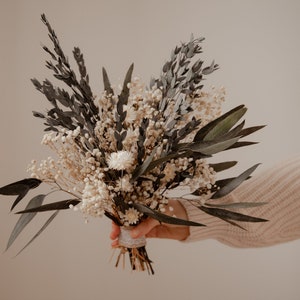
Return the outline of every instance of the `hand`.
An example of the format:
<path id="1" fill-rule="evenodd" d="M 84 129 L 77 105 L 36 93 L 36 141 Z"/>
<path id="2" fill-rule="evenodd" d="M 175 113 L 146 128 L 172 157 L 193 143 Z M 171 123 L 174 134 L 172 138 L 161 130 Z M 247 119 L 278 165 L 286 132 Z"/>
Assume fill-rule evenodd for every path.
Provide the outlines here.
<path id="1" fill-rule="evenodd" d="M 160 238 L 180 240 L 185 240 L 189 235 L 189 227 L 180 225 L 173 225 L 162 223 L 152 218 L 148 218 L 131 230 L 131 234 L 132 238 L 138 238 L 142 236 L 146 236 L 148 238 Z M 188 219 L 186 212 L 184 208 L 180 202 L 176 200 L 169 200 L 168 206 L 166 209 L 166 214 L 170 215 L 174 215 L 181 219 Z M 112 222 L 112 229 L 109 237 L 113 240 L 112 247 L 118 247 L 118 238 L 120 231 L 119 226 Z M 173 210 L 171 211 L 167 208 L 173 207 Z"/>

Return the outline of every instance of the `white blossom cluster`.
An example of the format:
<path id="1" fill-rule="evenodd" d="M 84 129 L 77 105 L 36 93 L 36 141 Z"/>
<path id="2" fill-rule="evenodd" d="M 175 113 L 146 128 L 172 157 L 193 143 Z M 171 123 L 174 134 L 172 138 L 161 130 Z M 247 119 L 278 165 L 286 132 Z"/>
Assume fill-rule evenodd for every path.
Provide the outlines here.
<path id="1" fill-rule="evenodd" d="M 201 187 L 209 190 L 215 183 L 215 172 L 204 159 L 193 161 L 194 167 L 190 167 L 193 159 L 187 157 L 172 159 L 154 168 L 148 173 L 144 174 L 141 180 L 132 181 L 132 174 L 138 164 L 138 142 L 142 121 L 148 119 L 149 123 L 146 129 L 143 145 L 145 151 L 143 161 L 155 150 L 153 160 L 160 158 L 168 141 L 162 138 L 164 133 L 168 128 L 166 115 L 160 115 L 156 108 L 162 97 L 160 89 L 148 89 L 135 77 L 129 85 L 130 93 L 127 104 L 122 106 L 126 116 L 122 130 L 127 133 L 122 143 L 122 150 L 118 150 L 115 134 L 118 96 L 103 94 L 97 101 L 100 113 L 100 119 L 94 129 L 94 136 L 82 135 L 79 127 L 72 131 L 62 130 L 58 133 L 45 134 L 42 143 L 50 147 L 58 155 L 55 159 L 49 158 L 38 163 L 34 160 L 27 170 L 31 171 L 31 176 L 51 184 L 81 200 L 76 209 L 88 216 L 101 216 L 105 211 L 115 215 L 124 225 L 135 225 L 143 215 L 130 205 L 137 202 L 146 205 L 151 208 L 164 212 L 167 203 L 166 190 L 172 188 L 170 184 L 179 173 L 186 172 L 190 174 L 182 183 L 192 190 Z M 194 117 L 202 121 L 199 128 L 221 115 L 221 105 L 224 100 L 225 90 L 213 88 L 210 92 L 199 91 L 194 96 L 186 99 L 187 104 L 194 109 L 183 115 L 182 119 L 174 125 L 176 129 L 180 129 Z M 116 199 L 121 197 L 128 207 L 123 210 L 118 209 Z M 98 148 L 90 149 L 85 144 L 94 145 L 95 139 L 99 143 Z M 175 103 L 171 103 L 165 113 L 171 114 Z M 186 139 L 186 141 L 194 137 L 190 135 Z M 159 183 L 156 178 L 160 178 Z"/>

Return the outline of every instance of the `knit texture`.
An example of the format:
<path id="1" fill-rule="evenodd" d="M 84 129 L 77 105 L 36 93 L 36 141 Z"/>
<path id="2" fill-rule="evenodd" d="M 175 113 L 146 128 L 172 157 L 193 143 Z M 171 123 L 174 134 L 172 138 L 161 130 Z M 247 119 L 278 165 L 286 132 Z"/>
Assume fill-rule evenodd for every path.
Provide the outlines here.
<path id="1" fill-rule="evenodd" d="M 293 240 L 300 238 L 300 154 L 297 157 L 283 162 L 243 183 L 235 190 L 230 194 L 220 200 L 227 203 L 236 202 L 268 202 L 265 205 L 241 210 L 237 212 L 269 220 L 267 222 L 259 223 L 238 222 L 247 230 L 243 230 L 224 221 L 218 218 L 210 216 L 203 212 L 186 200 L 181 201 L 186 210 L 190 220 L 205 224 L 207 227 L 190 227 L 190 236 L 184 241 L 191 242 L 206 239 L 215 239 L 227 245 L 234 247 L 259 247 L 268 246 Z"/>

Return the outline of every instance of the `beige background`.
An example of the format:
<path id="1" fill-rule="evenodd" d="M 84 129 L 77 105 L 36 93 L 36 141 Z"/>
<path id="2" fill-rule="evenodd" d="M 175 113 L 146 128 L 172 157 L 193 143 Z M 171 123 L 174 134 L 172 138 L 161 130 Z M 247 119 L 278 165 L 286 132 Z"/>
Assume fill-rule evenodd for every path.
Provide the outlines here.
<path id="1" fill-rule="evenodd" d="M 237 171 L 258 162 L 264 163 L 258 172 L 285 158 L 299 152 L 300 70 L 300 23 L 299 19 L 300 2 L 296 0 L 208 1 L 192 0 L 180 1 L 124 1 L 18 0 L 0 0 L 1 65 L 0 74 L 1 107 L 0 112 L 1 143 L 0 152 L 0 186 L 28 176 L 25 169 L 32 158 L 45 158 L 50 154 L 40 143 L 43 127 L 40 121 L 31 116 L 31 110 L 43 111 L 47 107 L 45 99 L 32 86 L 29 79 L 35 77 L 42 79 L 51 75 L 43 66 L 46 55 L 40 48 L 41 44 L 49 44 L 46 31 L 39 19 L 40 13 L 45 12 L 58 33 L 63 47 L 70 57 L 73 45 L 80 46 L 85 55 L 94 92 L 99 93 L 102 88 L 100 72 L 102 66 L 106 66 L 112 82 L 119 83 L 131 61 L 135 61 L 135 74 L 148 82 L 150 76 L 159 74 L 160 68 L 172 49 L 178 42 L 188 40 L 192 31 L 195 36 L 206 36 L 203 57 L 209 62 L 214 59 L 221 65 L 221 69 L 213 75 L 207 83 L 226 86 L 228 95 L 224 111 L 244 102 L 249 108 L 247 125 L 268 124 L 268 127 L 251 138 L 262 142 L 256 146 L 227 154 L 241 161 Z M 161 240 L 150 240 L 147 249 L 155 263 L 156 275 L 152 277 L 142 273 L 133 274 L 128 270 L 115 269 L 109 261 L 111 251 L 108 237 L 110 224 L 107 219 L 93 220 L 86 226 L 81 215 L 71 212 L 62 212 L 41 237 L 17 258 L 12 257 L 38 229 L 44 218 L 38 218 L 8 252 L 2 254 L 17 217 L 8 211 L 13 200 L 1 196 L 0 209 L 0 298 L 4 300 L 38 300 L 153 299 L 197 299 L 212 300 L 219 299 L 244 300 L 281 299 L 292 300 L 300 299 L 300 241 L 262 249 L 233 249 L 211 240 L 190 244 Z"/>

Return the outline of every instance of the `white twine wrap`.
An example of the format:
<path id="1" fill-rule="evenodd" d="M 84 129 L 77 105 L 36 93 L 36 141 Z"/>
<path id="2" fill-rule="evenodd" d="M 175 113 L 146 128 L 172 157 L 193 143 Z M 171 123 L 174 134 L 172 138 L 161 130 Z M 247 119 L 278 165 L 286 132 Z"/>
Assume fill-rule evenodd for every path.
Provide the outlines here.
<path id="1" fill-rule="evenodd" d="M 146 245 L 146 240 L 145 236 L 140 237 L 135 239 L 131 237 L 130 233 L 131 229 L 132 228 L 124 227 L 124 226 L 120 228 L 120 232 L 118 240 L 119 245 L 128 248 L 138 248 Z"/>

